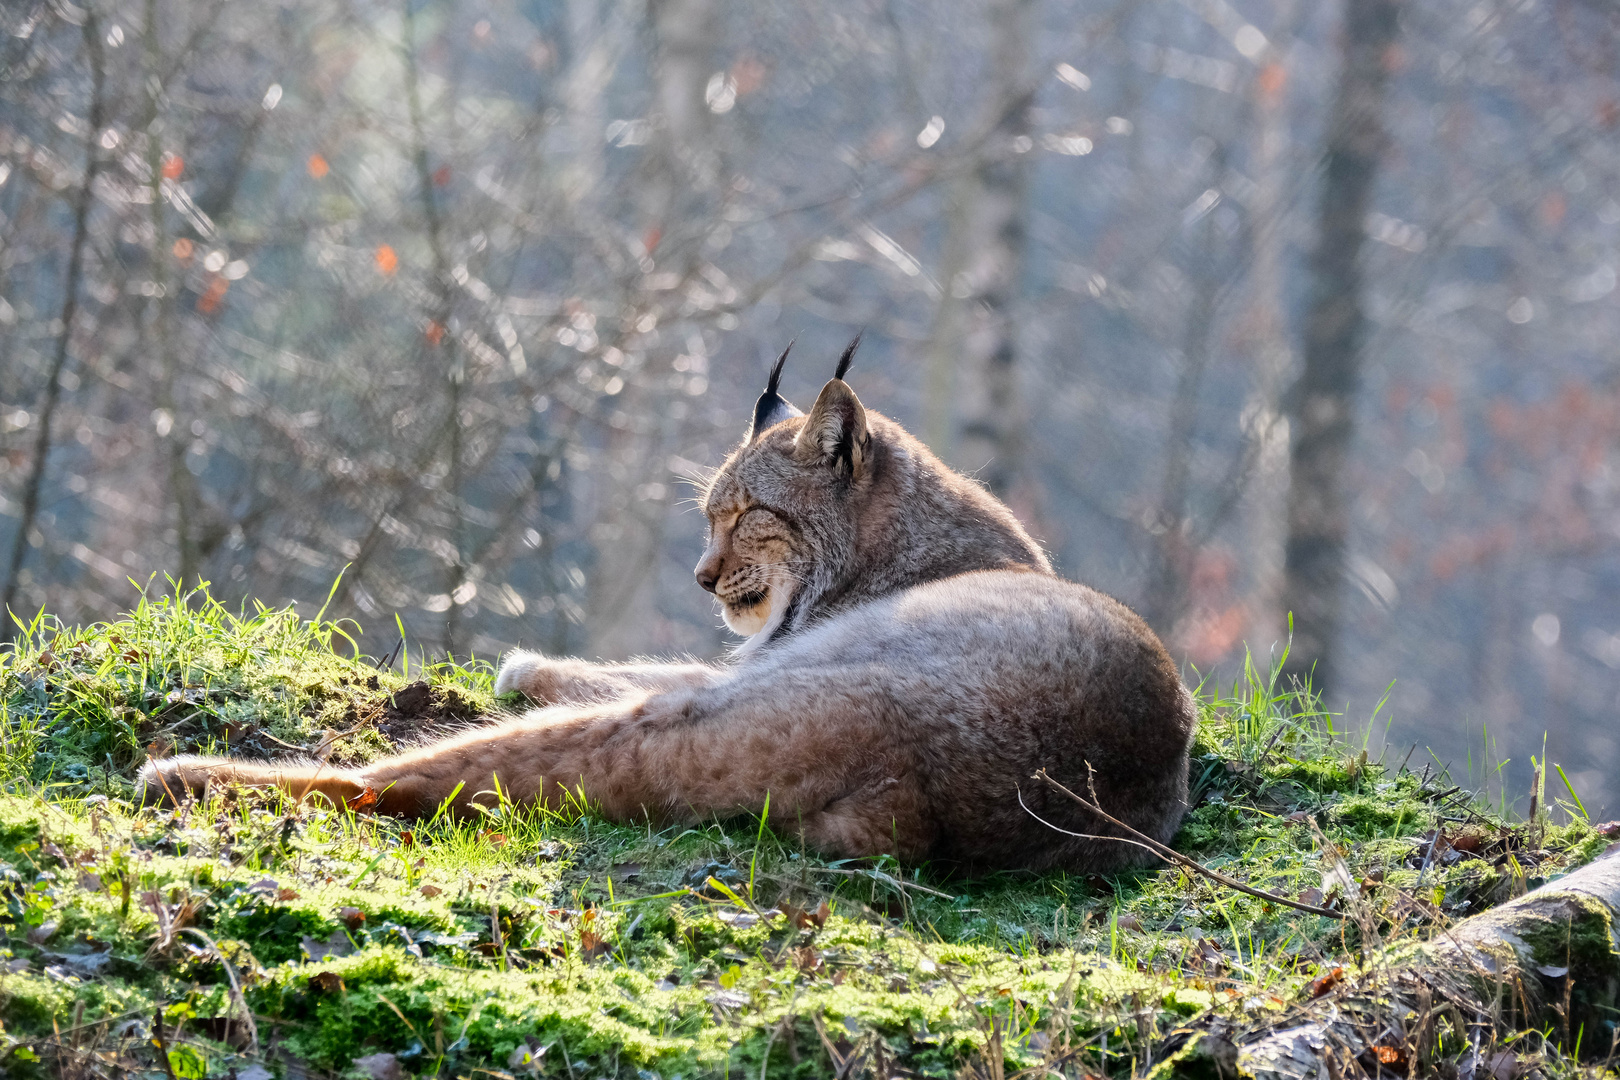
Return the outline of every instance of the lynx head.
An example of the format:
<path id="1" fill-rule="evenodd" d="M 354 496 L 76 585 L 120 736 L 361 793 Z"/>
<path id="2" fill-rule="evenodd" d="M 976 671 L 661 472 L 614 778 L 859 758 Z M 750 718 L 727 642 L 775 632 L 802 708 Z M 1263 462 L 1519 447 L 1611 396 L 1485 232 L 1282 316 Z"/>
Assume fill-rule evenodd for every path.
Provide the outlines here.
<path id="1" fill-rule="evenodd" d="M 703 500 L 709 527 L 708 546 L 694 573 L 700 585 L 717 596 L 728 628 L 750 639 L 743 650 L 756 648 L 827 610 L 869 599 L 908 585 L 971 570 L 1018 566 L 1050 573 L 1043 555 L 1006 508 L 978 485 L 950 471 L 896 423 L 864 407 L 844 378 L 860 341 L 858 336 L 842 353 L 833 376 L 806 415 L 777 392 L 787 350 L 780 356 L 756 405 L 749 434 L 713 477 Z"/>

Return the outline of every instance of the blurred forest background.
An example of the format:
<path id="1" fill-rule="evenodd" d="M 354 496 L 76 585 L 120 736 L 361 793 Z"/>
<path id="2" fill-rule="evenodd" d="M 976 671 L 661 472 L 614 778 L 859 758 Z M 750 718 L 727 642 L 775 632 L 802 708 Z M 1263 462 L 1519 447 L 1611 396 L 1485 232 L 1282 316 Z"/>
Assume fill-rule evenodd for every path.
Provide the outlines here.
<path id="1" fill-rule="evenodd" d="M 1248 647 L 1266 658 L 1296 612 L 1296 650 L 1350 724 L 1373 722 L 1373 749 L 1478 768 L 1492 742 L 1510 800 L 1527 792 L 1530 754 L 1562 762 L 1590 810 L 1620 807 L 1620 61 L 1620 12 L 1599 0 L 398 0 L 8 0 L 0 9 L 0 574 L 11 609 L 93 621 L 123 610 L 153 573 L 211 581 L 217 596 L 319 606 L 346 565 L 334 609 L 362 622 L 368 652 L 390 652 L 397 613 L 412 648 L 490 658 L 516 644 L 590 656 L 719 652 L 727 639 L 691 572 L 703 544 L 692 484 L 742 435 L 771 357 L 797 335 L 784 391 L 807 406 L 855 330 L 867 332 L 852 378 L 859 394 L 1006 497 L 1069 575 L 1119 596 L 1146 615 L 1189 669 L 1230 679 Z"/>

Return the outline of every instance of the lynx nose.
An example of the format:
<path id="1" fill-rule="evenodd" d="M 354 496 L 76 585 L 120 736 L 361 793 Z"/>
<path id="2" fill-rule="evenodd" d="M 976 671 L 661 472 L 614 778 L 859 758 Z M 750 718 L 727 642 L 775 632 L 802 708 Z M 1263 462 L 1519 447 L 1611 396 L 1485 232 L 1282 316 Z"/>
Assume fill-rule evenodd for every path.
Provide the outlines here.
<path id="1" fill-rule="evenodd" d="M 694 573 L 698 584 L 706 591 L 714 593 L 720 576 L 721 568 L 719 559 L 707 556 L 695 568 Z"/>

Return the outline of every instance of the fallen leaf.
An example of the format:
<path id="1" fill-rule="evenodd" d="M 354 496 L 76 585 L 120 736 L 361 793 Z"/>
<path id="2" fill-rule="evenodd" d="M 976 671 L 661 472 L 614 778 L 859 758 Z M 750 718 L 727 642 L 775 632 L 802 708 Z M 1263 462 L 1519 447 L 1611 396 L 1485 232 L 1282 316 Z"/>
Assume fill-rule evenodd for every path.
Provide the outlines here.
<path id="1" fill-rule="evenodd" d="M 1313 906 L 1321 906 L 1325 896 L 1320 888 L 1306 888 L 1298 894 L 1297 900 L 1302 903 L 1309 904 Z"/>
<path id="2" fill-rule="evenodd" d="M 345 987 L 342 979 L 337 973 L 330 971 L 321 971 L 310 976 L 309 984 L 313 989 L 323 992 L 336 992 L 343 991 Z"/>
<path id="3" fill-rule="evenodd" d="M 430 884 L 426 884 L 420 887 L 419 892 L 426 898 L 431 899 L 441 895 L 444 890 Z"/>
<path id="4" fill-rule="evenodd" d="M 605 938 L 591 930 L 586 929 L 581 931 L 580 937 L 581 951 L 584 958 L 588 960 L 596 958 L 610 951 L 611 947 Z"/>
<path id="5" fill-rule="evenodd" d="M 345 801 L 348 808 L 357 811 L 368 811 L 374 808 L 378 801 L 378 792 L 373 788 L 367 785 L 359 795 Z"/>
<path id="6" fill-rule="evenodd" d="M 799 929 L 822 928 L 830 914 L 830 905 L 824 900 L 814 911 L 801 908 L 789 902 L 781 905 L 781 909 L 791 925 Z"/>
<path id="7" fill-rule="evenodd" d="M 507 843 L 508 839 L 505 834 L 491 830 L 486 830 L 480 833 L 480 838 L 487 840 L 493 846 L 498 848 L 503 846 Z"/>
<path id="8" fill-rule="evenodd" d="M 1517 1055 L 1510 1051 L 1502 1051 L 1486 1059 L 1485 1070 L 1491 1080 L 1513 1080 L 1520 1072 Z"/>
<path id="9" fill-rule="evenodd" d="M 1328 993 L 1342 981 L 1345 975 L 1344 967 L 1335 967 L 1316 978 L 1308 987 L 1306 995 L 1308 999 L 1316 999 Z"/>
<path id="10" fill-rule="evenodd" d="M 381 1052 L 354 1059 L 351 1066 L 375 1080 L 404 1080 L 405 1075 L 396 1056 L 392 1053 Z"/>
<path id="11" fill-rule="evenodd" d="M 298 899 L 300 895 L 297 890 L 290 888 L 279 888 L 276 893 L 276 900 L 280 902 L 285 902 Z"/>
<path id="12" fill-rule="evenodd" d="M 1138 932 L 1142 930 L 1143 926 L 1139 918 L 1130 913 L 1123 913 L 1117 917 L 1116 922 L 1118 929 Z"/>
<path id="13" fill-rule="evenodd" d="M 1620 838 L 1620 820 L 1615 821 L 1611 821 L 1595 826 L 1595 831 L 1601 836 L 1605 838 L 1614 839 Z"/>
<path id="14" fill-rule="evenodd" d="M 301 945 L 308 959 L 313 962 L 332 957 L 342 957 L 350 955 L 353 951 L 352 943 L 342 931 L 335 929 L 326 941 L 319 941 L 309 936 L 302 937 Z"/>
<path id="15" fill-rule="evenodd" d="M 346 906 L 338 910 L 338 917 L 350 931 L 358 929 L 366 920 L 366 914 L 359 909 L 351 906 Z"/>
<path id="16" fill-rule="evenodd" d="M 1409 1056 L 1403 1048 L 1379 1044 L 1371 1048 L 1373 1053 L 1380 1065 L 1388 1067 L 1397 1072 L 1405 1072 Z"/>
<path id="17" fill-rule="evenodd" d="M 322 179 L 329 173 L 330 167 L 323 155 L 316 153 L 309 156 L 306 167 L 310 176 L 315 179 Z"/>
<path id="18" fill-rule="evenodd" d="M 396 251 L 389 244 L 381 244 L 375 250 L 374 257 L 378 270 L 385 276 L 392 276 L 397 270 L 399 261 Z"/>
<path id="19" fill-rule="evenodd" d="M 725 1008 L 740 1008 L 749 1003 L 749 995 L 739 990 L 723 990 L 707 995 L 706 1000 L 711 1004 Z"/>

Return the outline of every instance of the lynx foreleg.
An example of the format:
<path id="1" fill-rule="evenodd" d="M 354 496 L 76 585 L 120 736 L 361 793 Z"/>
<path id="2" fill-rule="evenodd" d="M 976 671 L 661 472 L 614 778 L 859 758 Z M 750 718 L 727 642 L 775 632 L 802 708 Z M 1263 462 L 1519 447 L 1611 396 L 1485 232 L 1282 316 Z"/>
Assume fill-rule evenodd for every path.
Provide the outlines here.
<path id="1" fill-rule="evenodd" d="M 718 669 L 702 663 L 649 662 L 617 663 L 593 662 L 570 658 L 550 658 L 538 653 L 520 650 L 508 654 L 502 663 L 494 685 L 497 695 L 516 690 L 543 704 L 573 703 L 578 704 L 601 703 L 640 693 L 654 693 L 706 685 L 720 673 Z"/>

